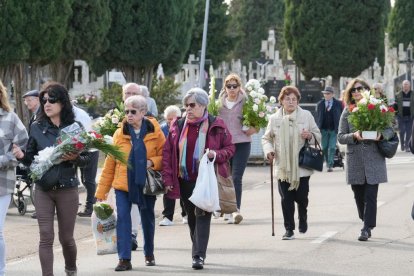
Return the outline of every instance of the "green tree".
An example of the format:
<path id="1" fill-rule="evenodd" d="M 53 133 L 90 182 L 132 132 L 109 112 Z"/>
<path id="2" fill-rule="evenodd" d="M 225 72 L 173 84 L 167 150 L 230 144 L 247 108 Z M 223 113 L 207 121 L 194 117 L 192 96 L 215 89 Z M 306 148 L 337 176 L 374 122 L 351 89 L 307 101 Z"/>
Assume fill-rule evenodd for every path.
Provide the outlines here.
<path id="1" fill-rule="evenodd" d="M 275 29 L 276 43 L 275 49 L 281 50 L 284 48 L 283 27 L 283 17 L 285 8 L 283 0 L 234 0 L 231 2 L 230 13 L 232 18 L 230 26 L 231 33 L 236 43 L 232 57 L 235 58 L 241 58 L 243 63 L 247 63 L 260 57 L 261 41 L 267 39 L 269 29 Z"/>
<path id="2" fill-rule="evenodd" d="M 94 62 L 94 70 L 100 71 L 112 68 L 119 68 L 124 72 L 127 80 L 142 83 L 150 87 L 154 70 L 158 64 L 166 60 L 177 48 L 177 40 L 178 34 L 188 27 L 180 25 L 182 21 L 181 14 L 191 15 L 186 11 L 193 8 L 193 4 L 192 0 L 167 0 L 163 1 L 143 0 L 126 0 L 121 2 L 117 1 L 111 1 L 110 5 L 112 13 L 112 23 L 108 35 L 110 45 L 108 49 L 98 60 Z"/>
<path id="3" fill-rule="evenodd" d="M 414 22 L 414 1 L 406 0 L 397 0 L 391 12 L 389 23 L 389 36 L 390 42 L 393 47 L 397 47 L 399 43 L 403 43 L 406 48 L 410 42 L 414 42 L 414 28 L 413 30 Z"/>
<path id="4" fill-rule="evenodd" d="M 216 0 L 217 1 L 210 1 L 209 10 L 208 26 L 207 37 L 206 58 L 211 59 L 214 65 L 217 65 L 221 61 L 225 60 L 234 45 L 234 41 L 231 36 L 228 29 L 230 21 L 230 16 L 227 14 L 229 7 L 225 2 Z M 204 24 L 205 10 L 205 0 L 196 0 L 196 7 L 194 15 L 195 23 L 195 28 L 193 29 L 191 43 L 188 53 L 197 55 L 201 50 Z"/>
<path id="5" fill-rule="evenodd" d="M 187 27 L 181 29 L 181 31 L 177 33 L 177 36 L 175 40 L 173 49 L 171 54 L 164 60 L 162 62 L 164 70 L 167 75 L 176 73 L 180 70 L 187 52 L 190 45 L 193 30 L 194 26 L 194 19 L 193 15 L 195 10 L 195 1 L 177 1 L 178 8 L 181 12 L 176 19 L 180 22 L 179 25 Z"/>
<path id="6" fill-rule="evenodd" d="M 151 96 L 155 101 L 157 103 L 157 107 L 159 112 L 159 118 L 167 106 L 172 105 L 179 104 L 179 100 L 180 90 L 179 91 L 180 84 L 175 83 L 174 78 L 167 77 L 161 80 L 153 79 Z"/>
<path id="7" fill-rule="evenodd" d="M 91 60 L 93 57 L 98 56 L 108 47 L 109 43 L 107 38 L 107 34 L 111 23 L 111 12 L 109 6 L 109 1 L 105 0 L 72 0 L 72 14 L 68 22 L 66 34 L 62 47 L 63 50 L 57 62 L 52 64 L 52 73 L 54 79 L 69 86 L 71 82 L 72 78 L 73 61 L 76 59 Z"/>
<path id="8" fill-rule="evenodd" d="M 317 2 L 309 0 L 302 1 L 286 0 L 285 27 L 285 38 L 294 60 L 307 79 L 314 77 L 331 75 L 333 79 L 333 85 L 338 87 L 340 76 L 355 77 L 372 64 L 383 42 L 380 38 L 384 31 L 383 16 L 384 2 L 376 0 L 364 1 L 356 1 L 350 0 Z"/>

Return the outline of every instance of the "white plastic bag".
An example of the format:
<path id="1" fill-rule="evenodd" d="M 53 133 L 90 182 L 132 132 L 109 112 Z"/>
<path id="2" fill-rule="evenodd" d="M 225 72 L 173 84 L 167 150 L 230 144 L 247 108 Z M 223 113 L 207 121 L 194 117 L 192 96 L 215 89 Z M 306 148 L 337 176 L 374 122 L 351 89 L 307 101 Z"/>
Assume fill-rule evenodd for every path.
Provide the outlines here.
<path id="1" fill-rule="evenodd" d="M 94 211 L 91 217 L 92 226 L 92 230 L 95 241 L 97 251 L 97 255 L 100 255 L 117 253 L 117 245 L 116 222 L 117 224 L 116 215 L 116 209 L 115 196 L 112 190 L 111 190 L 107 197 L 107 201 L 103 202 L 108 204 L 113 208 L 113 212 L 108 218 L 104 219 L 99 219 Z"/>
<path id="2" fill-rule="evenodd" d="M 198 174 L 195 187 L 191 196 L 189 199 L 194 205 L 203 210 L 209 212 L 220 210 L 219 197 L 218 191 L 217 180 L 214 169 L 214 163 L 216 156 L 214 158 L 211 162 L 207 156 L 209 151 L 208 149 L 200 161 L 199 165 Z"/>

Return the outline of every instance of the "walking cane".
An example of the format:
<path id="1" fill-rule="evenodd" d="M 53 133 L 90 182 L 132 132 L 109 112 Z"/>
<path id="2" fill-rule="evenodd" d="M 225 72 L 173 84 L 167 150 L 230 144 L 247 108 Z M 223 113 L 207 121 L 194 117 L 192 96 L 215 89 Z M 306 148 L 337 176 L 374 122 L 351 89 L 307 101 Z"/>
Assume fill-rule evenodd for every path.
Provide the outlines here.
<path id="1" fill-rule="evenodd" d="M 275 236 L 274 231 L 274 200 L 273 189 L 274 191 L 273 184 L 273 159 L 271 159 L 270 162 L 270 166 L 271 184 L 271 203 L 272 221 L 272 236 Z"/>

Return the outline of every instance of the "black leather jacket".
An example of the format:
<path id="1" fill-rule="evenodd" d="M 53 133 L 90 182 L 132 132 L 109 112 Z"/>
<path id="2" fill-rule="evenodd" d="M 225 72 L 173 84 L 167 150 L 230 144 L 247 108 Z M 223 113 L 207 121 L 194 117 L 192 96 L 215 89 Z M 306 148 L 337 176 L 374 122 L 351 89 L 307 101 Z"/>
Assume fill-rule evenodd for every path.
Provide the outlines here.
<path id="1" fill-rule="evenodd" d="M 30 166 L 38 152 L 46 148 L 54 145 L 57 137 L 59 137 L 61 129 L 68 125 L 61 125 L 59 128 L 51 123 L 52 122 L 41 120 L 43 121 L 35 121 L 30 127 L 30 135 L 25 154 L 22 160 L 23 165 Z M 85 151 L 81 153 L 77 159 L 72 161 L 66 161 L 59 164 L 56 166 L 60 166 L 60 176 L 59 185 L 57 185 L 56 189 L 65 188 L 76 187 L 79 185 L 79 181 L 76 175 L 76 170 L 77 166 L 82 167 L 86 166 L 90 160 L 89 153 Z"/>

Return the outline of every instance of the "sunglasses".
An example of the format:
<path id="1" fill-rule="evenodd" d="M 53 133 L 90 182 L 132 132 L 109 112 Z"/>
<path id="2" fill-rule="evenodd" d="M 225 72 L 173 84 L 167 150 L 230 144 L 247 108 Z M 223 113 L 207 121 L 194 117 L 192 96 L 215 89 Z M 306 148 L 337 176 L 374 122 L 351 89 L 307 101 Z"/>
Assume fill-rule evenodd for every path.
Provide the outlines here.
<path id="1" fill-rule="evenodd" d="M 235 85 L 226 85 L 226 88 L 229 89 L 235 89 L 239 87 L 237 84 L 233 84 Z"/>
<path id="2" fill-rule="evenodd" d="M 54 97 L 50 97 L 46 98 L 44 96 L 41 100 L 42 104 L 45 105 L 47 101 L 48 102 L 51 104 L 54 104 L 58 102 L 59 100 L 58 98 Z"/>
<path id="3" fill-rule="evenodd" d="M 125 114 L 128 115 L 130 112 L 132 115 L 136 115 L 137 114 L 137 110 L 125 110 Z"/>
<path id="4" fill-rule="evenodd" d="M 351 93 L 355 93 L 356 91 L 360 92 L 368 88 L 361 86 L 359 87 L 355 87 L 350 90 Z"/>
<path id="5" fill-rule="evenodd" d="M 191 107 L 189 108 L 195 108 L 196 107 L 196 103 L 186 103 L 188 104 L 184 104 L 185 108 Z"/>

